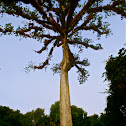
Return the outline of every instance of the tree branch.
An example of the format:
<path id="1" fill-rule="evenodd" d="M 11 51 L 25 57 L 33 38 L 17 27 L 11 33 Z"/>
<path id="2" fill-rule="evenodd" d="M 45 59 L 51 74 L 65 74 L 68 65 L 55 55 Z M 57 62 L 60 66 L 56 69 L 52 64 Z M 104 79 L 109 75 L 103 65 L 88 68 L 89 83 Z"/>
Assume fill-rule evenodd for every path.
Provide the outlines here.
<path id="1" fill-rule="evenodd" d="M 117 13 L 117 14 L 121 14 L 122 16 L 126 16 L 126 12 L 123 12 L 125 11 L 119 8 L 116 8 L 116 6 L 121 4 L 124 3 L 120 0 L 118 1 L 114 1 L 112 5 L 100 6 L 101 7 L 91 8 L 87 10 L 87 13 L 91 13 L 94 12 L 92 13 L 97 12 L 102 12 L 104 10 L 111 10 Z"/>
<path id="2" fill-rule="evenodd" d="M 77 14 L 73 20 L 71 21 L 70 26 L 68 30 L 69 31 L 70 31 L 77 25 L 79 21 L 82 17 L 86 11 L 86 10 L 90 9 L 88 8 L 97 0 L 88 0 L 87 4 L 83 7 L 81 11 Z"/>
<path id="3" fill-rule="evenodd" d="M 77 44 L 79 44 L 85 46 L 85 48 L 88 48 L 89 47 L 95 50 L 98 50 L 103 48 L 99 45 L 97 45 L 95 46 L 91 44 L 90 46 L 88 43 L 76 41 L 68 41 L 69 44 L 74 44 L 72 45 Z"/>
<path id="4" fill-rule="evenodd" d="M 82 22 L 82 25 L 75 28 L 68 36 L 71 36 L 76 32 L 80 30 L 89 23 L 89 21 L 95 16 L 93 14 L 89 14 L 87 18 L 84 22 L 83 24 Z M 68 30 L 68 32 L 69 32 L 69 31 Z"/>
<path id="5" fill-rule="evenodd" d="M 4 29 L 0 28 L 0 32 L 4 33 L 4 34 L 8 33 L 12 33 L 13 32 L 13 28 L 6 28 Z"/>
<path id="6" fill-rule="evenodd" d="M 85 26 L 80 30 L 91 30 L 95 31 L 100 35 L 104 34 L 108 34 L 109 33 L 108 29 L 107 31 L 103 31 L 103 32 L 98 29 L 99 27 L 98 25 L 94 25 L 90 26 Z M 101 29 L 103 29 L 103 28 L 99 28 Z"/>
<path id="7" fill-rule="evenodd" d="M 89 66 L 90 65 L 87 60 L 82 60 L 84 61 L 75 61 L 75 64 L 84 65 L 85 66 Z"/>
<path id="8" fill-rule="evenodd" d="M 47 38 L 44 42 L 44 47 L 42 47 L 39 51 L 35 51 L 35 52 L 40 54 L 41 53 L 45 50 L 46 50 L 47 46 L 55 39 L 51 39 L 47 40 Z"/>
<path id="9" fill-rule="evenodd" d="M 70 0 L 70 2 L 69 9 L 67 13 L 68 13 L 66 27 L 67 30 L 69 26 L 71 21 L 72 21 L 74 12 L 78 4 L 78 2 L 81 0 Z"/>
<path id="10" fill-rule="evenodd" d="M 42 69 L 47 65 L 49 64 L 49 61 L 51 57 L 50 56 L 52 55 L 53 51 L 56 46 L 57 42 L 57 39 L 54 43 L 52 48 L 51 48 L 47 58 L 43 64 L 38 66 L 34 66 L 34 69 Z"/>
<path id="11" fill-rule="evenodd" d="M 44 19 L 48 19 L 46 20 L 51 23 L 53 28 L 56 29 L 54 30 L 58 32 L 62 35 L 64 35 L 63 32 L 58 23 L 57 24 L 53 17 L 51 13 L 49 13 L 50 15 L 49 16 L 51 17 L 48 17 L 46 12 L 42 9 L 41 5 L 39 4 L 37 0 L 34 0 L 34 4 L 32 4 L 36 9 L 37 10 L 38 10 L 40 14 L 42 14 Z M 49 0 L 50 4 L 52 2 Z M 32 2 L 31 1 L 31 3 L 32 3 Z"/>
<path id="12" fill-rule="evenodd" d="M 43 25 L 45 28 L 48 28 L 48 29 L 54 30 L 53 27 L 50 26 L 50 23 L 48 21 L 45 21 L 45 20 L 39 20 L 38 17 L 35 16 L 35 15 L 31 16 L 29 14 L 24 13 L 25 11 L 21 9 L 20 7 L 13 5 L 13 8 L 14 10 L 9 10 L 9 11 L 6 11 L 6 12 L 4 11 L 6 13 L 11 15 L 15 14 L 15 15 L 20 16 L 29 20 L 33 20 L 36 21 L 39 24 Z M 14 11 L 15 10 L 15 11 Z"/>
<path id="13" fill-rule="evenodd" d="M 33 1 L 27 3 L 30 3 L 33 7 L 37 8 L 36 9 L 40 14 L 44 20 L 44 21 L 37 19 L 40 17 L 33 16 L 29 16 L 29 15 L 24 13 L 25 11 L 21 8 L 15 5 L 12 6 L 13 8 L 16 12 L 10 10 L 5 12 L 12 15 L 15 14 L 19 16 L 19 15 L 23 17 L 24 18 L 28 19 L 29 20 L 34 20 L 38 23 L 42 25 L 46 28 L 50 29 L 56 32 L 58 32 L 63 35 L 63 33 L 62 29 L 61 29 L 59 24 L 57 23 L 56 22 L 53 17 L 53 16 L 48 17 L 47 15 L 47 11 L 46 13 L 42 8 L 40 4 L 37 0 L 31 0 Z M 26 2 L 27 1 L 23 0 L 22 2 Z M 49 3 L 52 1 L 48 0 Z M 51 16 L 51 13 L 50 14 Z M 45 21 L 46 20 L 48 21 Z"/>

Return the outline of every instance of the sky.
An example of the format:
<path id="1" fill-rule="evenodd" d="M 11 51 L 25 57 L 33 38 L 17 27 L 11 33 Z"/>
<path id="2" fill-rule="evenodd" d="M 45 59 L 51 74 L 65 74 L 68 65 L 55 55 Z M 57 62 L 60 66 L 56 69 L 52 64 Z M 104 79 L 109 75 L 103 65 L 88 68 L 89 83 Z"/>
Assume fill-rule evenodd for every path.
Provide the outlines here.
<path id="1" fill-rule="evenodd" d="M 50 69 L 50 67 L 45 70 L 41 70 L 31 71 L 27 74 L 25 71 L 25 68 L 31 60 L 36 63 L 41 63 L 47 57 L 46 52 L 41 55 L 35 53 L 34 50 L 38 50 L 41 49 L 41 43 L 35 40 L 29 39 L 22 39 L 21 41 L 19 37 L 11 36 L 5 36 L 0 36 L 0 69 L 1 67 L 0 74 L 0 105 L 9 107 L 12 109 L 17 110 L 17 109 L 21 111 L 21 113 L 25 113 L 29 111 L 35 110 L 36 108 L 40 108 L 45 109 L 45 114 L 49 114 L 51 105 L 58 101 L 60 96 L 60 78 L 59 74 L 52 75 L 54 74 Z M 75 68 L 72 68 L 69 73 L 70 97 L 71 101 L 71 105 L 75 105 L 81 108 L 85 111 L 90 115 L 103 113 L 106 106 L 106 100 L 107 94 L 102 93 L 108 88 L 107 84 L 110 82 L 104 82 L 104 78 L 102 78 L 102 73 L 105 72 L 105 65 L 110 55 L 117 56 L 119 51 L 122 47 L 126 47 L 125 42 L 126 44 L 126 20 L 121 20 L 120 16 L 116 15 L 109 18 L 105 20 L 111 24 L 110 28 L 111 28 L 113 35 L 107 38 L 104 36 L 99 40 L 97 40 L 96 35 L 91 32 L 83 32 L 81 36 L 91 38 L 97 43 L 101 43 L 103 50 L 97 51 L 90 49 L 85 49 L 81 55 L 81 59 L 86 57 L 90 61 L 90 65 L 86 68 L 89 72 L 90 75 L 87 80 L 84 84 L 80 85 L 77 79 L 78 75 Z M 12 22 L 16 26 L 21 22 L 25 22 L 20 18 L 16 19 L 16 18 L 9 16 L 5 15 L 2 17 L 0 17 L 0 24 L 3 25 L 6 23 Z M 54 63 L 60 63 L 62 59 L 62 48 L 56 48 L 53 59 L 51 61 L 51 65 Z M 73 51 L 77 51 L 74 48 Z"/>

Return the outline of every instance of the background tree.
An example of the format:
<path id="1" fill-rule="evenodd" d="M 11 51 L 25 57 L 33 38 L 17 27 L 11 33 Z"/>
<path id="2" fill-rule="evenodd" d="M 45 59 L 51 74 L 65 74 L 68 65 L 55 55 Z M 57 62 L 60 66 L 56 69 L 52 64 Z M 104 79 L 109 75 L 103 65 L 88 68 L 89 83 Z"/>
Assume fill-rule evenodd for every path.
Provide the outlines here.
<path id="1" fill-rule="evenodd" d="M 28 123 L 26 119 L 25 120 L 25 116 L 21 113 L 20 112 L 19 110 L 14 111 L 14 110 L 9 108 L 9 107 L 4 106 L 0 106 L 0 125 L 3 126 L 23 126 L 27 125 L 28 126 L 33 126 L 29 124 L 31 123 Z"/>
<path id="2" fill-rule="evenodd" d="M 53 123 L 57 126 L 60 126 L 60 113 L 59 115 L 60 111 L 59 113 L 59 107 L 60 101 L 58 101 L 53 104 L 52 105 L 50 109 L 50 118 L 52 122 L 55 122 Z"/>
<path id="3" fill-rule="evenodd" d="M 54 125 L 50 125 L 50 120 L 49 116 L 44 114 L 44 109 L 37 108 L 36 110 L 31 110 L 33 111 L 28 112 L 25 114 L 20 113 L 20 111 L 18 110 L 14 111 L 16 110 L 11 109 L 8 107 L 4 106 L 0 106 L 0 126 L 52 126 Z"/>
<path id="4" fill-rule="evenodd" d="M 18 126 L 60 126 L 60 118 L 59 105 L 59 101 L 58 101 L 53 104 L 52 105 L 50 109 L 50 115 L 45 115 L 44 113 L 44 109 L 37 108 L 36 110 L 31 110 L 33 111 L 28 112 L 25 114 L 20 113 L 20 111 L 18 110 L 14 111 L 16 110 L 11 109 L 8 107 L 4 106 L 0 106 L 0 126 Z M 90 116 L 87 116 L 87 112 L 86 112 L 81 108 L 76 107 L 78 106 L 72 105 L 71 108 L 72 116 L 73 126 L 105 126 L 107 125 L 103 125 L 105 121 L 104 122 L 102 115 L 100 118 L 99 116 L 95 114 Z"/>
<path id="5" fill-rule="evenodd" d="M 36 122 L 38 118 L 43 117 L 45 116 L 44 111 L 44 109 L 37 108 L 34 112 L 34 121 Z"/>
<path id="6" fill-rule="evenodd" d="M 46 116 L 40 117 L 38 118 L 35 124 L 35 126 L 55 126 L 53 125 L 52 125 L 51 121 L 48 115 L 44 115 Z"/>
<path id="7" fill-rule="evenodd" d="M 108 27 L 110 25 L 106 22 L 103 22 L 103 16 L 100 12 L 104 12 L 106 17 L 110 16 L 113 12 L 121 15 L 123 19 L 126 16 L 126 12 L 124 10 L 125 4 L 125 0 L 113 0 L 107 5 L 102 4 L 103 0 L 90 0 L 86 1 L 74 0 L 32 0 L 33 1 L 25 0 L 0 0 L 0 7 L 1 5 L 0 11 L 2 14 L 5 13 L 15 16 L 20 16 L 28 20 L 24 27 L 19 26 L 18 28 L 14 28 L 10 23 L 6 24 L 4 28 L 0 27 L 1 34 L 9 34 L 9 35 L 13 33 L 17 36 L 22 36 L 25 38 L 31 38 L 36 39 L 43 42 L 43 47 L 38 51 L 34 51 L 40 54 L 48 48 L 46 47 L 50 47 L 50 49 L 46 60 L 42 63 L 37 66 L 30 65 L 29 67 L 36 69 L 41 69 L 49 65 L 49 62 L 52 57 L 52 55 L 54 48 L 62 46 L 63 52 L 63 57 L 62 61 L 59 66 L 57 63 L 53 70 L 60 70 L 60 120 L 61 126 L 65 125 L 72 126 L 72 122 L 70 106 L 69 86 L 68 79 L 68 72 L 71 68 L 75 66 L 79 75 L 78 79 L 81 84 L 87 80 L 88 74 L 84 66 L 88 66 L 89 64 L 87 59 L 81 60 L 79 58 L 79 54 L 74 54 L 69 47 L 72 45 L 79 47 L 79 52 L 82 52 L 84 48 L 83 47 L 87 48 L 91 48 L 95 50 L 103 49 L 100 44 L 93 45 L 89 43 L 93 42 L 90 39 L 86 38 L 83 39 L 79 33 L 83 30 L 90 30 L 97 33 L 98 38 L 103 34 L 109 35 L 110 31 Z M 78 12 L 79 7 L 80 11 Z M 52 45 L 52 47 L 49 46 Z"/>
<path id="8" fill-rule="evenodd" d="M 25 116 L 26 121 L 27 119 L 28 124 L 31 124 L 29 126 L 31 125 L 32 126 L 34 125 L 34 119 L 33 121 L 34 117 L 33 114 L 34 116 L 34 111 L 33 110 L 31 111 L 26 113 Z"/>
<path id="9" fill-rule="evenodd" d="M 76 107 L 78 106 L 73 105 L 71 106 L 71 110 L 72 116 L 73 126 L 82 126 L 85 118 L 87 117 L 87 112 L 86 112 L 81 108 Z"/>
<path id="10" fill-rule="evenodd" d="M 108 61 L 107 61 L 105 69 L 106 69 L 106 72 L 104 73 L 106 77 L 106 81 L 107 79 L 110 83 L 109 84 L 109 91 L 108 89 L 109 96 L 107 98 L 107 109 L 106 107 L 105 112 L 106 112 L 104 116 L 106 126 L 114 126 L 112 125 L 119 126 L 124 126 L 126 123 L 126 50 L 125 48 L 121 48 L 123 49 L 120 49 L 118 55 L 120 55 L 115 57 L 111 56 L 110 57 Z"/>
<path id="11" fill-rule="evenodd" d="M 43 124 L 43 126 L 45 122 L 42 120 L 46 119 L 45 115 L 46 116 L 44 112 L 44 109 L 37 108 L 36 110 L 32 110 L 31 112 L 27 112 L 25 115 L 25 117 L 30 123 L 31 121 L 33 126 L 34 125 Z"/>

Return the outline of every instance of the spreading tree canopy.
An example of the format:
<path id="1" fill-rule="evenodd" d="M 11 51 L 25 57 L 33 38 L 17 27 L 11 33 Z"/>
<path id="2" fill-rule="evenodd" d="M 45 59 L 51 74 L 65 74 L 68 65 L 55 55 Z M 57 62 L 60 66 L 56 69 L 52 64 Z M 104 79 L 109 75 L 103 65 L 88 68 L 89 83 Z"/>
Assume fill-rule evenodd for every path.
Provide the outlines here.
<path id="1" fill-rule="evenodd" d="M 20 17 L 27 19 L 27 20 L 26 24 L 22 27 L 20 26 L 16 28 L 13 27 L 11 23 L 5 24 L 5 26 L 0 26 L 0 30 L 1 34 L 6 34 L 4 35 L 11 34 L 15 34 L 15 36 L 21 36 L 25 38 L 29 38 L 36 39 L 39 41 L 41 40 L 43 45 L 41 49 L 35 52 L 40 54 L 47 49 L 48 45 L 52 45 L 52 46 L 49 51 L 48 55 L 44 62 L 41 63 L 37 66 L 33 66 L 35 70 L 36 69 L 42 69 L 48 65 L 52 57 L 53 52 L 56 47 L 60 47 L 63 43 L 63 38 L 66 38 L 67 42 L 65 42 L 69 45 L 73 45 L 78 47 L 80 53 L 85 48 L 91 48 L 95 50 L 103 49 L 102 48 L 100 44 L 93 45 L 95 44 L 91 44 L 92 40 L 88 38 L 82 38 L 82 37 L 79 33 L 84 30 L 85 31 L 92 31 L 97 33 L 97 37 L 99 37 L 104 34 L 108 35 L 110 34 L 109 23 L 105 22 L 103 22 L 103 18 L 111 15 L 116 13 L 122 16 L 122 18 L 126 16 L 125 7 L 125 0 L 114 0 L 110 1 L 107 5 L 101 4 L 105 1 L 103 0 L 90 0 L 86 1 L 76 0 L 10 0 L 0 0 L 0 12 L 2 15 L 6 13 L 13 16 Z M 75 54 L 69 48 L 69 57 L 71 61 L 71 65 L 69 69 L 74 66 L 76 67 L 79 74 L 79 82 L 82 83 L 86 80 L 88 75 L 87 72 L 83 66 L 88 66 L 89 64 L 87 59 L 80 61 L 79 56 L 79 54 Z M 59 70 L 59 64 L 55 64 L 57 65 L 53 67 L 54 72 L 55 72 Z M 100 12 L 105 12 L 103 17 L 103 14 L 103 13 Z"/>

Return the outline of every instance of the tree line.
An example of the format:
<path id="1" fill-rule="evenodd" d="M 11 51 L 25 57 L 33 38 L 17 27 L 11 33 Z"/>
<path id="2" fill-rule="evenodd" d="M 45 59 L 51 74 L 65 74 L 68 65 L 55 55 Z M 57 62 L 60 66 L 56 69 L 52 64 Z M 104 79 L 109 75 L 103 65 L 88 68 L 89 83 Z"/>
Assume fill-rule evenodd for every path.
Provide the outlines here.
<path id="1" fill-rule="evenodd" d="M 125 126 L 126 124 L 126 66 L 126 49 L 124 48 L 123 48 L 119 50 L 118 56 L 114 57 L 111 55 L 106 63 L 105 71 L 104 75 L 107 81 L 111 83 L 108 84 L 109 88 L 107 91 L 109 94 L 106 100 L 107 100 L 107 106 L 105 109 L 104 113 L 103 114 L 102 112 L 100 116 L 96 114 L 89 116 L 87 116 L 88 113 L 81 108 L 76 107 L 78 106 L 73 105 L 71 106 L 71 110 L 73 126 Z M 35 110 L 30 111 L 25 114 L 20 113 L 20 111 L 11 109 L 8 107 L 4 106 L 0 106 L 0 125 L 3 126 L 60 126 L 60 115 L 59 106 L 60 101 L 58 101 L 51 105 L 49 116 L 44 113 L 44 109 L 38 108 Z"/>
<path id="2" fill-rule="evenodd" d="M 55 102 L 55 104 L 52 104 L 51 108 L 50 109 L 50 114 L 45 116 L 44 109 L 38 108 L 35 110 L 30 111 L 25 114 L 20 113 L 20 111 L 18 110 L 14 111 L 16 110 L 11 109 L 8 107 L 4 106 L 0 106 L 0 125 L 3 126 L 60 126 L 60 122 L 59 107 L 59 101 Z M 99 116 L 95 114 L 91 116 L 87 116 L 87 112 L 85 112 L 82 108 L 78 108 L 77 106 L 72 105 L 71 107 L 72 117 L 73 125 L 76 126 L 84 126 L 93 125 L 93 126 L 99 123 L 100 123 Z"/>

